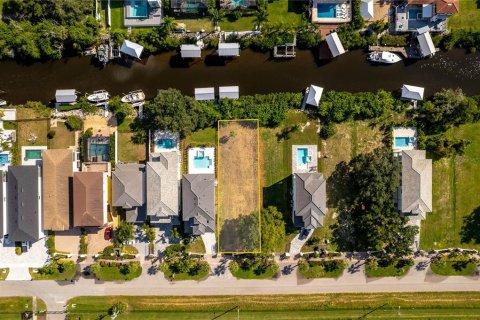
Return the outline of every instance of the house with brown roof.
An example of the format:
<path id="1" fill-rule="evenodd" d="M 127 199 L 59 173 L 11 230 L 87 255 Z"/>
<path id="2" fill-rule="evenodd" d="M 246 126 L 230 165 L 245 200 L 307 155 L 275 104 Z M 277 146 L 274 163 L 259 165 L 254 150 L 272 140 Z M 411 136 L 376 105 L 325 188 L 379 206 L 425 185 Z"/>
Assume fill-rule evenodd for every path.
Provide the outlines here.
<path id="1" fill-rule="evenodd" d="M 75 172 L 73 176 L 73 223 L 74 227 L 101 227 L 107 225 L 107 215 L 108 191 L 107 174 L 103 172 Z"/>
<path id="2" fill-rule="evenodd" d="M 70 149 L 51 149 L 43 151 L 42 173 L 43 175 L 43 208 L 44 212 L 43 219 L 43 230 L 62 231 L 70 229 L 71 197 L 73 173 L 75 166 L 74 152 Z"/>

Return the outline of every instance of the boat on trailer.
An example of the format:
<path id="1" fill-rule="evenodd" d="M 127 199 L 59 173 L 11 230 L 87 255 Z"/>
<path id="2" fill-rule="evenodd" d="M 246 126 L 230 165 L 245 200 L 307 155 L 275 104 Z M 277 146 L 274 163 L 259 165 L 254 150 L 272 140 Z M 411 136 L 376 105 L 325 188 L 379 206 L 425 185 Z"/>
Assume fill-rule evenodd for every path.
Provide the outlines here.
<path id="1" fill-rule="evenodd" d="M 392 64 L 396 63 L 402 60 L 402 58 L 398 55 L 392 52 L 386 51 L 374 51 L 370 53 L 369 54 L 367 59 L 369 60 L 369 61 L 377 63 Z"/>
<path id="2" fill-rule="evenodd" d="M 121 100 L 124 103 L 129 103 L 134 105 L 140 103 L 144 102 L 145 98 L 145 95 L 143 91 L 141 90 L 135 90 L 137 91 L 132 91 L 122 97 Z"/>
<path id="3" fill-rule="evenodd" d="M 91 94 L 87 94 L 86 97 L 89 102 L 94 103 L 99 103 L 106 102 L 110 97 L 109 93 L 105 90 L 99 90 L 95 91 Z"/>

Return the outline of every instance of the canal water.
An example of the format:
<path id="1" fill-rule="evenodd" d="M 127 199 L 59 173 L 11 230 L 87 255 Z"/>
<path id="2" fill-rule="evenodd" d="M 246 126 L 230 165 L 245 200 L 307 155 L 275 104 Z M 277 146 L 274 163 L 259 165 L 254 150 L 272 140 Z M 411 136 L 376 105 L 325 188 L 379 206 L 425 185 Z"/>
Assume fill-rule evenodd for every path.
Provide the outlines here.
<path id="1" fill-rule="evenodd" d="M 230 61 L 220 61 L 212 53 L 204 55 L 204 60 L 185 62 L 174 51 L 146 58 L 139 62 L 120 64 L 112 63 L 103 68 L 97 66 L 91 57 L 77 57 L 42 63 L 22 64 L 12 61 L 0 61 L 0 89 L 8 92 L 0 97 L 16 105 L 29 100 L 50 101 L 54 96 L 55 90 L 73 88 L 83 93 L 106 88 L 112 95 L 120 95 L 136 89 L 143 89 L 149 98 L 153 97 L 158 89 L 171 88 L 179 88 L 184 94 L 193 95 L 195 87 L 239 85 L 241 94 L 266 93 L 280 91 L 299 91 L 311 84 L 322 86 L 327 90 L 370 91 L 382 88 L 390 91 L 399 89 L 403 83 L 426 87 L 427 96 L 443 88 L 454 88 L 461 87 L 467 94 L 480 94 L 480 53 L 468 54 L 464 50 L 456 49 L 451 51 L 437 53 L 434 58 L 417 61 L 405 61 L 392 65 L 373 65 L 366 61 L 366 53 L 359 50 L 349 52 L 333 60 L 320 60 L 310 51 L 298 51 L 295 59 L 282 61 L 274 60 L 269 55 L 246 50 L 241 52 L 241 56 Z"/>

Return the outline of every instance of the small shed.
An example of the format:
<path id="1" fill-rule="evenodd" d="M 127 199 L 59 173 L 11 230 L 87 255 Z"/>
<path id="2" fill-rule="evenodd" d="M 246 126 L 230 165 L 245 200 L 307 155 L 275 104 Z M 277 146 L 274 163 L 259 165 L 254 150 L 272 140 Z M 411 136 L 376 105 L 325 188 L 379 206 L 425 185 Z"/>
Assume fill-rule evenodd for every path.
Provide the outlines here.
<path id="1" fill-rule="evenodd" d="M 143 51 L 144 47 L 136 43 L 132 42 L 128 40 L 124 40 L 120 49 L 120 52 L 127 55 L 137 59 L 140 59 L 141 54 Z"/>
<path id="2" fill-rule="evenodd" d="M 432 39 L 429 31 L 429 27 L 427 26 L 417 30 L 418 36 L 417 34 L 417 39 L 422 57 L 428 57 L 433 56 L 436 52 L 436 50 Z"/>
<path id="3" fill-rule="evenodd" d="M 214 87 L 209 87 L 205 88 L 195 88 L 195 100 L 199 101 L 210 100 L 215 100 L 215 94 Z"/>
<path id="4" fill-rule="evenodd" d="M 343 46 L 336 32 L 335 32 L 328 34 L 326 37 L 326 41 L 331 52 L 334 58 L 344 53 L 345 53 L 344 47 Z"/>
<path id="5" fill-rule="evenodd" d="M 306 99 L 306 104 L 318 107 L 319 106 L 321 97 L 323 92 L 323 88 L 315 85 L 310 85 L 308 93 Z"/>
<path id="6" fill-rule="evenodd" d="M 238 99 L 239 97 L 239 86 L 222 86 L 224 87 L 219 87 L 219 98 L 221 99 L 225 98 L 234 99 Z"/>
<path id="7" fill-rule="evenodd" d="M 374 7 L 373 0 L 361 0 L 361 16 L 365 19 L 373 19 L 374 17 Z"/>
<path id="8" fill-rule="evenodd" d="M 240 47 L 239 43 L 219 43 L 218 48 L 218 55 L 220 56 L 229 57 L 233 57 L 240 56 Z"/>
<path id="9" fill-rule="evenodd" d="M 201 47 L 196 45 L 188 44 L 185 44 L 181 45 L 181 57 L 184 58 L 201 58 Z"/>
<path id="10" fill-rule="evenodd" d="M 77 93 L 75 89 L 59 89 L 61 90 L 56 90 L 55 99 L 57 104 L 68 104 L 75 103 L 77 100 Z"/>
<path id="11" fill-rule="evenodd" d="M 410 85 L 405 85 L 405 83 L 402 87 L 401 98 L 403 100 L 415 100 L 415 101 L 419 100 L 423 100 L 424 94 L 424 88 Z"/>

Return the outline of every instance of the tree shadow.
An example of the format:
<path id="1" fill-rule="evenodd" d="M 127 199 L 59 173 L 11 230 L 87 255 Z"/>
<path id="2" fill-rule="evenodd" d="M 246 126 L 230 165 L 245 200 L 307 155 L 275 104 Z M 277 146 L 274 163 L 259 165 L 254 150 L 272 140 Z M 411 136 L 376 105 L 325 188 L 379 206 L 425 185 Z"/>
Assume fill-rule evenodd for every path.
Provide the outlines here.
<path id="1" fill-rule="evenodd" d="M 258 212 L 254 212 L 248 215 L 242 215 L 237 218 L 225 220 L 222 223 L 219 235 L 219 252 L 235 253 L 250 252 L 256 252 L 260 251 L 260 234 Z"/>
<path id="2" fill-rule="evenodd" d="M 480 206 L 475 209 L 469 215 L 464 217 L 463 222 L 462 228 L 460 232 L 461 238 L 462 243 L 469 243 L 473 241 L 473 243 L 478 244 L 480 243 Z"/>
<path id="3" fill-rule="evenodd" d="M 288 7 L 287 11 L 299 14 L 304 14 L 305 12 L 305 2 L 296 0 L 288 0 Z"/>
<path id="4" fill-rule="evenodd" d="M 349 202 L 350 188 L 350 181 L 348 164 L 344 160 L 336 165 L 335 170 L 327 180 L 327 197 L 328 201 L 327 206 L 330 207 L 338 207 L 341 201 Z"/>
<path id="5" fill-rule="evenodd" d="M 269 186 L 263 188 L 263 207 L 266 208 L 269 206 L 273 206 L 277 208 L 283 215 L 283 219 L 286 224 L 286 232 L 289 233 L 294 232 L 296 229 L 291 218 L 291 202 L 292 196 L 290 191 L 292 190 L 292 176 L 290 175 L 284 178 Z"/>

